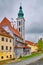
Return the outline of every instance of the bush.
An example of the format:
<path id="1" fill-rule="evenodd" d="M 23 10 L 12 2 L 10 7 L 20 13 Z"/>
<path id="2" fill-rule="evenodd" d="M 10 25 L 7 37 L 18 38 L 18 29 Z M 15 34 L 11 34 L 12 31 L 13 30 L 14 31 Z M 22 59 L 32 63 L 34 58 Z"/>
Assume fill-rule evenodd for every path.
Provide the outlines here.
<path id="1" fill-rule="evenodd" d="M 19 57 L 20 58 L 22 58 L 21 54 Z"/>

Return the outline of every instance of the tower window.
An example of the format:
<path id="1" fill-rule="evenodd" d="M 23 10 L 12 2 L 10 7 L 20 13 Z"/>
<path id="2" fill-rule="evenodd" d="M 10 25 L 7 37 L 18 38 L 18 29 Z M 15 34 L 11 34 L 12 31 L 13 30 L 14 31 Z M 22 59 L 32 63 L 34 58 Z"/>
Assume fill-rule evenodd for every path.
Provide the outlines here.
<path id="1" fill-rule="evenodd" d="M 19 27 L 19 31 L 20 33 L 20 29 Z"/>
<path id="2" fill-rule="evenodd" d="M 19 24 L 20 26 L 20 22 L 19 20 Z"/>

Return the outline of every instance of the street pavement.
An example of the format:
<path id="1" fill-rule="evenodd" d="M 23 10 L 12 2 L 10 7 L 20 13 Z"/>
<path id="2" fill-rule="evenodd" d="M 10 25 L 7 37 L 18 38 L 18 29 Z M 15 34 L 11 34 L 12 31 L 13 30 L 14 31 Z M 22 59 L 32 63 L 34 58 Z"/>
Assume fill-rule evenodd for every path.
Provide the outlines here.
<path id="1" fill-rule="evenodd" d="M 40 56 L 29 59 L 18 62 L 8 63 L 10 64 L 3 64 L 6 65 L 27 65 L 40 59 L 41 58 L 43 58 L 43 54 L 40 55 Z"/>

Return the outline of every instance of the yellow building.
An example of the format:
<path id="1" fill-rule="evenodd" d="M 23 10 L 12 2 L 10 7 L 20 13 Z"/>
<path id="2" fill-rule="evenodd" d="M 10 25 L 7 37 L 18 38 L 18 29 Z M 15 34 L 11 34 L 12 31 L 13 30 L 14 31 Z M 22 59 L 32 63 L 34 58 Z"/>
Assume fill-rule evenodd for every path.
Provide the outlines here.
<path id="1" fill-rule="evenodd" d="M 14 52 L 13 41 L 13 37 L 9 34 L 1 27 L 0 28 L 0 61 L 9 59 L 13 59 L 14 57 Z"/>
<path id="2" fill-rule="evenodd" d="M 31 54 L 33 52 L 37 52 L 38 48 L 36 44 L 30 41 L 25 40 L 27 41 L 25 41 L 28 47 L 29 46 L 31 49 Z"/>

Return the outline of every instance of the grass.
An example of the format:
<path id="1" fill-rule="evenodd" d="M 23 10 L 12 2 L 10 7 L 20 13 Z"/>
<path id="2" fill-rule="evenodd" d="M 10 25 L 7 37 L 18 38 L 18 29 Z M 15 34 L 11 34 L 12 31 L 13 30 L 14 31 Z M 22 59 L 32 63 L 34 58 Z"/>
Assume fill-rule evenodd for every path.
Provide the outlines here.
<path id="1" fill-rule="evenodd" d="M 41 52 L 39 53 L 33 53 L 30 55 L 21 57 L 20 59 L 23 60 L 29 59 L 40 55 L 43 53 Z"/>

